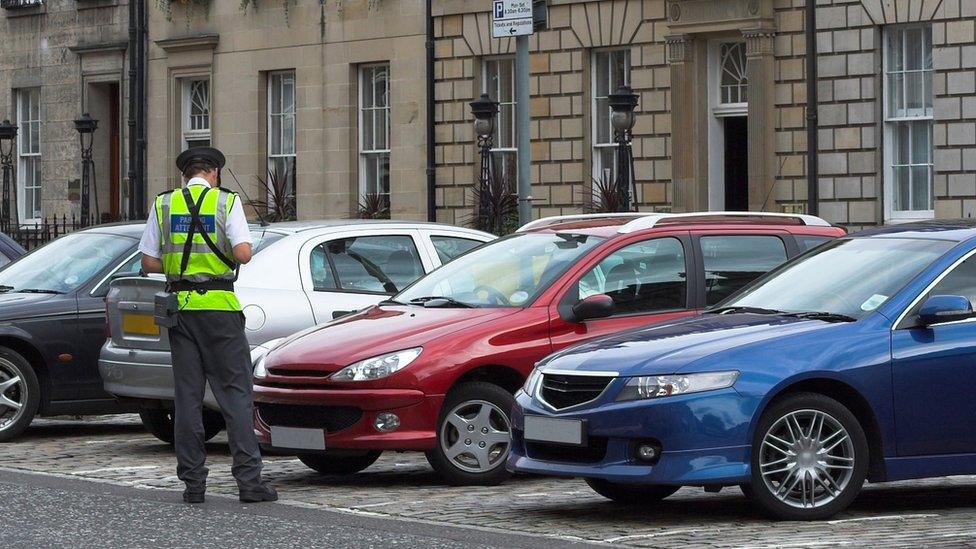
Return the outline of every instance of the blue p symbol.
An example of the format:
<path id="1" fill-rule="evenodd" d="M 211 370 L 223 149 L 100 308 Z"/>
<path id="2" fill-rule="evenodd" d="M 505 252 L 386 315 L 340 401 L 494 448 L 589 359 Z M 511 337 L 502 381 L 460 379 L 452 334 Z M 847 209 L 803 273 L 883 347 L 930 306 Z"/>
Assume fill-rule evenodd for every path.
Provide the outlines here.
<path id="1" fill-rule="evenodd" d="M 500 19 L 504 17 L 504 6 L 502 1 L 495 1 L 494 4 L 495 19 Z"/>

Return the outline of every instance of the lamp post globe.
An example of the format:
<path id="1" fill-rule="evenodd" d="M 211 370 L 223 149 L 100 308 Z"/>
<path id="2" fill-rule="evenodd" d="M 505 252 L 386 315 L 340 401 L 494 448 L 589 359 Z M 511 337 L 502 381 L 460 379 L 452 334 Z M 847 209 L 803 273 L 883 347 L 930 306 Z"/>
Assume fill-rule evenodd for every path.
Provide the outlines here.
<path id="1" fill-rule="evenodd" d="M 0 143 L 6 145 L 12 141 L 16 136 L 18 131 L 18 127 L 12 124 L 8 119 L 4 119 L 0 124 Z"/>
<path id="2" fill-rule="evenodd" d="M 490 137 L 494 132 L 495 119 L 498 112 L 498 103 L 491 100 L 488 94 L 481 94 L 480 98 L 470 103 L 471 111 L 475 118 L 474 127 L 475 133 L 477 137 L 482 138 Z"/>
<path id="3" fill-rule="evenodd" d="M 615 132 L 632 131 L 635 121 L 635 116 L 634 111 L 638 102 L 638 95 L 634 94 L 629 86 L 622 85 L 613 93 L 608 96 L 608 102 L 611 109 L 611 124 Z"/>

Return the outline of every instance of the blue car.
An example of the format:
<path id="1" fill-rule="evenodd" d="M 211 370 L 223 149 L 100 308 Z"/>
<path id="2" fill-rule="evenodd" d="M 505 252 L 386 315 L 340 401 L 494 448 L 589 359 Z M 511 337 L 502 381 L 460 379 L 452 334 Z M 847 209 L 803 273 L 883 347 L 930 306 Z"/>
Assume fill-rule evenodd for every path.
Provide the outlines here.
<path id="1" fill-rule="evenodd" d="M 513 419 L 513 446 L 507 467 L 516 472 L 583 478 L 599 494 L 622 503 L 652 504 L 674 493 L 680 486 L 703 486 L 707 491 L 738 485 L 760 508 L 776 518 L 796 520 L 823 519 L 844 509 L 854 500 L 866 479 L 875 482 L 976 473 L 976 324 L 971 302 L 976 299 L 976 224 L 969 221 L 920 223 L 871 230 L 827 243 L 771 272 L 699 317 L 657 324 L 575 346 L 542 360 L 519 392 Z M 735 273 L 709 273 L 710 279 L 720 279 Z"/>

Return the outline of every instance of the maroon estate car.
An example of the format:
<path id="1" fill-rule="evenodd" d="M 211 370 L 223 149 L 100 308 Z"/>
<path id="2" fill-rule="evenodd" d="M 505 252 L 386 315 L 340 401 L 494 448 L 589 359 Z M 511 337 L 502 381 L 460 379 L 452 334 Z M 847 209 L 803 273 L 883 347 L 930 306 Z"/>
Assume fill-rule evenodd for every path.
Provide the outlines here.
<path id="1" fill-rule="evenodd" d="M 326 474 L 350 474 L 370 466 L 384 450 L 425 450 L 430 463 L 447 481 L 457 484 L 494 484 L 506 479 L 505 462 L 510 446 L 509 414 L 517 391 L 537 361 L 555 351 L 583 340 L 657 321 L 692 315 L 724 298 L 782 262 L 846 231 L 813 216 L 723 212 L 719 213 L 582 215 L 540 219 L 521 228 L 516 234 L 482 245 L 427 275 L 391 299 L 347 317 L 305 331 L 282 342 L 255 363 L 255 428 L 264 447 L 297 455 L 307 466 Z M 568 380 L 554 391 L 569 393 L 592 390 Z"/>

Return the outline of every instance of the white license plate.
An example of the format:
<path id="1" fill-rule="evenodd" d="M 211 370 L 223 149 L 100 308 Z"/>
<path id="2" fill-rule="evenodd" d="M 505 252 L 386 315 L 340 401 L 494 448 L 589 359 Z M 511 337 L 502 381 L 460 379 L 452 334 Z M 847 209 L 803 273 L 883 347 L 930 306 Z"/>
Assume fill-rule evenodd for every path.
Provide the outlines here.
<path id="1" fill-rule="evenodd" d="M 279 448 L 311 450 L 325 450 L 325 433 L 323 429 L 300 428 L 276 426 L 271 426 L 271 440 L 272 446 Z"/>
<path id="2" fill-rule="evenodd" d="M 529 441 L 544 442 L 572 445 L 583 445 L 585 441 L 585 429 L 583 420 L 550 418 L 530 415 L 524 417 L 524 438 Z"/>

